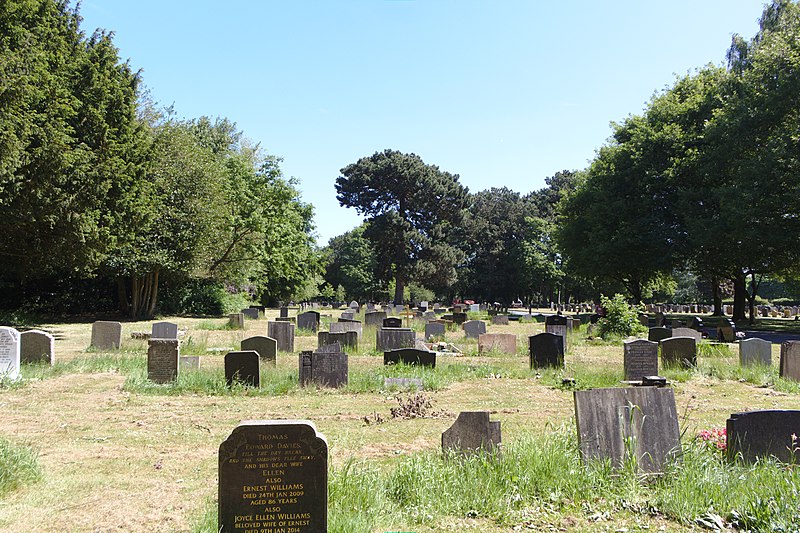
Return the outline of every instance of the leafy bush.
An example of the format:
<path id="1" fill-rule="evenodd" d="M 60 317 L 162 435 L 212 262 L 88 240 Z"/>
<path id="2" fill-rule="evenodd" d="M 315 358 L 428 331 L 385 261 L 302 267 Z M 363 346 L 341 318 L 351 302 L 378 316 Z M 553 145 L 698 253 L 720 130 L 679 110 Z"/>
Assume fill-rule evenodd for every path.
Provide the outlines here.
<path id="1" fill-rule="evenodd" d="M 598 321 L 598 333 L 604 339 L 611 337 L 627 337 L 647 330 L 638 320 L 638 309 L 628 304 L 623 295 L 617 293 L 610 299 L 601 295 L 601 304 L 605 311 L 605 316 Z"/>
<path id="2" fill-rule="evenodd" d="M 166 283 L 161 291 L 160 306 L 160 312 L 165 315 L 203 315 L 218 316 L 238 311 L 249 306 L 249 295 L 242 293 L 231 293 L 218 281 L 199 279 L 189 279 L 170 283 Z"/>

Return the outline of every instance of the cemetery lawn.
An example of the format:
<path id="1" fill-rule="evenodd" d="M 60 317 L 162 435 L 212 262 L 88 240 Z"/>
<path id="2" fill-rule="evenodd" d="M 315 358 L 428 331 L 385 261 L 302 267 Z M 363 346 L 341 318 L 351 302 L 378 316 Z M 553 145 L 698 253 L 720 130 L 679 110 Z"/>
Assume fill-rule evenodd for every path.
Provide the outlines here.
<path id="1" fill-rule="evenodd" d="M 736 345 L 702 345 L 696 370 L 662 370 L 674 387 L 685 459 L 660 478 L 642 478 L 633 471 L 611 471 L 607 464 L 581 465 L 577 446 L 572 386 L 561 384 L 564 377 L 574 378 L 576 388 L 619 386 L 623 369 L 621 344 L 586 339 L 584 328 L 572 336 L 565 370 L 530 371 L 528 367 L 527 336 L 542 332 L 544 324 L 512 322 L 509 326 L 487 326 L 490 333 L 512 333 L 518 336 L 518 354 L 478 354 L 476 341 L 464 339 L 463 332 L 447 332 L 447 340 L 465 352 L 461 356 L 439 355 L 436 368 L 383 367 L 383 357 L 374 350 L 374 329 L 365 328 L 360 350 L 349 355 L 349 385 L 340 391 L 297 387 L 298 351 L 317 347 L 314 335 L 296 336 L 294 354 L 279 353 L 276 369 L 261 368 L 261 389 L 225 388 L 222 357 L 245 337 L 266 334 L 266 320 L 247 320 L 245 331 L 225 329 L 226 319 L 170 317 L 183 331 L 180 355 L 202 355 L 201 370 L 182 372 L 176 384 L 156 385 L 146 381 L 146 341 L 131 339 L 131 332 L 150 331 L 152 322 L 123 322 L 123 345 L 115 352 L 89 350 L 91 323 L 35 324 L 56 336 L 56 366 L 22 365 L 22 382 L 1 386 L 0 465 L 10 472 L 27 470 L 0 495 L 0 531 L 105 531 L 215 532 L 218 447 L 240 421 L 251 419 L 309 419 L 327 439 L 329 447 L 329 527 L 338 532 L 575 530 L 580 531 L 680 531 L 735 524 L 753 530 L 800 528 L 800 475 L 793 466 L 766 462 L 752 467 L 726 464 L 717 450 L 695 437 L 700 431 L 722 428 L 731 413 L 760 409 L 800 409 L 800 385 L 777 378 L 778 345 L 773 346 L 773 368 L 740 369 Z M 496 457 L 481 455 L 464 461 L 441 456 L 441 435 L 462 411 L 487 411 L 502 424 L 503 451 Z M 384 390 L 383 377 L 421 377 L 425 391 Z M 400 407 L 406 416 L 392 416 L 392 408 Z"/>

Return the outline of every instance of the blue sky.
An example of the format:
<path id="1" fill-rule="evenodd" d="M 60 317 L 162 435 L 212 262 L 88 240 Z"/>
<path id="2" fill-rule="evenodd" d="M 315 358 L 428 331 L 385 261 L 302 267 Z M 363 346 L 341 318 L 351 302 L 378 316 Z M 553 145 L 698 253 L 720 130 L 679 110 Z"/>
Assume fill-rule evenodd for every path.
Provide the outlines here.
<path id="1" fill-rule="evenodd" d="M 362 219 L 336 202 L 334 184 L 341 167 L 386 148 L 419 154 L 425 162 L 457 175 L 472 192 L 502 186 L 524 193 L 543 188 L 545 178 L 563 169 L 583 169 L 611 133 L 609 123 L 639 113 L 652 95 L 670 85 L 676 76 L 709 64 L 721 64 L 734 32 L 752 38 L 764 4 L 761 0 L 481 1 L 459 0 L 229 0 L 225 2 L 200 0 L 84 0 L 81 5 L 84 32 L 102 28 L 113 31 L 122 58 L 143 71 L 143 80 L 157 103 L 174 106 L 179 117 L 227 117 L 269 153 L 282 157 L 284 175 L 298 178 L 304 201 L 314 204 L 319 244 L 358 225 Z"/>

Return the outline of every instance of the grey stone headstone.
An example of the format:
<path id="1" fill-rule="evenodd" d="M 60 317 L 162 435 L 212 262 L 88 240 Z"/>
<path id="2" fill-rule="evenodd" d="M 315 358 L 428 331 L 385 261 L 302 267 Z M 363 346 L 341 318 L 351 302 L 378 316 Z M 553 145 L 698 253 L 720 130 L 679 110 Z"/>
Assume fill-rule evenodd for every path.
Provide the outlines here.
<path id="1" fill-rule="evenodd" d="M 224 364 L 226 384 L 230 387 L 235 381 L 247 386 L 256 387 L 260 387 L 259 357 L 259 353 L 253 350 L 231 351 L 225 355 Z"/>
<path id="2" fill-rule="evenodd" d="M 673 337 L 660 341 L 662 363 L 665 368 L 679 366 L 686 368 L 691 368 L 697 366 L 697 350 L 695 337 L 678 337 Z"/>
<path id="3" fill-rule="evenodd" d="M 445 324 L 438 322 L 430 322 L 425 325 L 425 339 L 428 340 L 436 338 L 445 338 Z"/>
<path id="4" fill-rule="evenodd" d="M 245 308 L 247 309 L 242 309 L 241 312 L 245 317 L 245 318 L 250 319 L 257 320 L 259 317 L 259 310 L 256 308 Z"/>
<path id="5" fill-rule="evenodd" d="M 393 388 L 402 389 L 402 390 L 414 388 L 418 390 L 423 390 L 423 380 L 420 378 L 412 378 L 402 377 L 398 378 L 386 377 L 384 380 L 384 388 L 386 389 Z"/>
<path id="6" fill-rule="evenodd" d="M 743 339 L 739 344 L 739 352 L 740 366 L 760 365 L 771 366 L 772 362 L 772 345 L 770 341 L 758 338 Z"/>
<path id="7" fill-rule="evenodd" d="M 406 328 L 381 328 L 376 331 L 376 349 L 383 352 L 394 349 L 415 347 L 416 334 L 412 329 Z"/>
<path id="8" fill-rule="evenodd" d="M 289 322 L 279 322 L 268 322 L 268 337 L 275 339 L 277 343 L 277 350 L 284 352 L 294 352 L 295 325 Z"/>
<path id="9" fill-rule="evenodd" d="M 729 326 L 721 326 L 717 328 L 717 340 L 721 342 L 726 342 L 731 343 L 736 341 L 736 331 L 735 327 Z"/>
<path id="10" fill-rule="evenodd" d="M 329 326 L 330 333 L 342 333 L 346 332 L 353 331 L 357 333 L 358 338 L 361 338 L 363 330 L 363 324 L 357 321 L 345 322 L 340 321 L 335 323 L 331 323 Z"/>
<path id="11" fill-rule="evenodd" d="M 356 310 L 360 309 L 360 304 L 354 300 L 350 302 L 349 307 L 350 309 L 354 309 Z"/>
<path id="12" fill-rule="evenodd" d="M 312 422 L 305 420 L 250 420 L 241 422 L 219 447 L 218 486 L 218 531 L 225 533 L 252 531 L 269 531 L 326 532 L 328 527 L 327 515 L 328 499 L 328 446 L 324 436 L 318 432 Z"/>
<path id="13" fill-rule="evenodd" d="M 245 321 L 244 314 L 240 313 L 232 313 L 228 315 L 229 321 L 229 326 L 234 329 L 245 329 Z"/>
<path id="14" fill-rule="evenodd" d="M 342 332 L 318 332 L 318 347 L 338 343 L 343 347 L 348 347 L 355 350 L 358 350 L 358 333 L 355 331 L 346 331 Z"/>
<path id="15" fill-rule="evenodd" d="M 20 359 L 22 363 L 40 363 L 44 362 L 53 365 L 55 361 L 55 341 L 52 335 L 43 331 L 37 330 L 31 330 L 20 333 Z"/>
<path id="16" fill-rule="evenodd" d="M 148 342 L 147 367 L 148 380 L 161 384 L 168 383 L 174 381 L 178 378 L 179 366 L 179 341 L 176 339 L 155 339 L 151 338 Z"/>
<path id="17" fill-rule="evenodd" d="M 437 314 L 433 311 L 425 311 L 422 316 L 423 318 L 424 319 L 428 321 L 435 320 L 437 319 Z"/>
<path id="18" fill-rule="evenodd" d="M 320 313 L 313 311 L 309 311 L 302 313 L 297 316 L 297 327 L 301 329 L 305 329 L 310 330 L 313 332 L 317 332 L 320 320 Z"/>
<path id="19" fill-rule="evenodd" d="M 122 326 L 120 322 L 104 321 L 97 321 L 92 324 L 91 346 L 99 350 L 112 350 L 119 349 L 121 341 Z"/>
<path id="20" fill-rule="evenodd" d="M 779 371 L 780 377 L 796 381 L 800 381 L 800 341 L 787 341 L 781 344 L 780 357 L 780 366 Z"/>
<path id="21" fill-rule="evenodd" d="M 787 463 L 796 464 L 800 456 L 800 446 L 796 439 L 800 432 L 800 410 L 763 410 L 731 414 L 726 425 L 727 454 L 729 458 L 734 459 L 740 458 L 746 462 L 752 463 L 758 460 L 773 457 Z"/>
<path id="22" fill-rule="evenodd" d="M 495 315 L 491 317 L 491 324 L 494 325 L 509 325 L 509 319 L 508 315 Z"/>
<path id="23" fill-rule="evenodd" d="M 341 314 L 341 318 L 349 320 L 354 320 L 355 314 L 352 312 L 342 312 Z"/>
<path id="24" fill-rule="evenodd" d="M 700 332 L 690 328 L 673 328 L 672 331 L 672 337 L 692 337 L 698 342 L 702 340 L 702 335 Z"/>
<path id="25" fill-rule="evenodd" d="M 364 317 L 364 325 L 368 327 L 372 326 L 377 327 L 381 327 L 384 319 L 387 318 L 386 312 L 380 311 L 375 311 L 371 312 L 367 312 Z"/>
<path id="26" fill-rule="evenodd" d="M 445 453 L 449 451 L 466 454 L 472 454 L 480 451 L 493 452 L 501 443 L 501 429 L 499 421 L 490 421 L 490 412 L 484 411 L 476 412 L 461 412 L 453 425 L 442 434 L 442 448 Z"/>
<path id="27" fill-rule="evenodd" d="M 485 334 L 487 330 L 486 327 L 486 323 L 480 320 L 469 320 L 471 321 L 464 322 L 463 326 L 465 334 L 467 338 L 472 338 L 477 339 L 481 334 Z"/>
<path id="28" fill-rule="evenodd" d="M 402 319 L 395 317 L 387 317 L 382 322 L 382 328 L 398 328 L 402 327 Z"/>
<path id="29" fill-rule="evenodd" d="M 647 376 L 653 376 L 658 375 L 658 343 L 645 340 L 636 340 L 624 342 L 624 368 L 625 380 L 632 381 L 638 381 Z"/>
<path id="30" fill-rule="evenodd" d="M 288 318 L 288 311 L 289 311 L 288 307 L 284 306 L 283 306 L 279 308 L 279 317 L 282 318 Z"/>
<path id="31" fill-rule="evenodd" d="M 331 345 L 324 346 L 315 351 L 302 351 L 299 357 L 299 381 L 302 386 L 316 385 L 322 387 L 337 388 L 348 384 L 348 355 L 342 351 L 339 343 Z"/>
<path id="32" fill-rule="evenodd" d="M 200 367 L 200 356 L 179 356 L 179 372 L 187 370 L 198 370 Z"/>
<path id="33" fill-rule="evenodd" d="M 275 339 L 265 336 L 254 336 L 242 340 L 240 346 L 240 351 L 253 351 L 257 352 L 261 361 L 268 364 L 275 366 L 277 357 L 277 342 Z"/>
<path id="34" fill-rule="evenodd" d="M 530 368 L 557 367 L 563 367 L 564 363 L 564 353 L 563 342 L 561 336 L 550 333 L 543 333 L 529 337 Z"/>
<path id="35" fill-rule="evenodd" d="M 566 354 L 568 346 L 567 343 L 567 325 L 551 324 L 545 324 L 545 332 L 561 337 L 562 347 L 563 353 Z"/>
<path id="36" fill-rule="evenodd" d="M 151 334 L 150 338 L 155 339 L 178 339 L 178 328 L 177 324 L 166 322 L 157 322 L 152 325 Z"/>
<path id="37" fill-rule="evenodd" d="M 639 470 L 648 473 L 662 473 L 668 460 L 680 452 L 680 436 L 674 394 L 672 388 L 648 387 L 594 389 L 574 392 L 576 420 L 580 450 L 584 461 L 610 459 L 614 468 L 622 467 L 632 451 Z"/>
<path id="38" fill-rule="evenodd" d="M 16 380 L 19 376 L 21 354 L 20 343 L 20 334 L 15 328 L 5 327 L 0 327 L 0 379 L 5 379 Z"/>
<path id="39" fill-rule="evenodd" d="M 493 352 L 497 352 L 509 354 L 517 354 L 517 340 L 516 335 L 508 333 L 486 333 L 480 335 L 478 341 L 479 353 Z"/>
<path id="40" fill-rule="evenodd" d="M 648 341 L 659 342 L 664 339 L 672 337 L 672 330 L 665 327 L 656 327 L 652 328 L 649 328 L 648 337 Z"/>
<path id="41" fill-rule="evenodd" d="M 436 363 L 436 352 L 413 348 L 392 349 L 384 352 L 384 365 L 403 363 L 409 365 L 414 365 L 435 367 Z"/>

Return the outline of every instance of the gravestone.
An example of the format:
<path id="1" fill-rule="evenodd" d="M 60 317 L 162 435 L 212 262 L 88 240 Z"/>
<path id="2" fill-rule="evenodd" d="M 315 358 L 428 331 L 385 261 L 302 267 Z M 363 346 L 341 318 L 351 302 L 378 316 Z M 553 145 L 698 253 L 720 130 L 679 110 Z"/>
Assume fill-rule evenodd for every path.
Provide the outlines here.
<path id="1" fill-rule="evenodd" d="M 343 347 L 348 347 L 357 350 L 358 348 L 358 333 L 355 331 L 347 331 L 343 332 L 338 332 L 334 333 L 330 332 L 318 332 L 318 347 L 329 345 L 334 343 L 338 343 Z"/>
<path id="2" fill-rule="evenodd" d="M 166 322 L 157 322 L 152 325 L 150 339 L 178 339 L 178 328 L 177 324 Z"/>
<path id="3" fill-rule="evenodd" d="M 452 321 L 456 324 L 460 325 L 464 324 L 467 320 L 467 315 L 466 313 L 458 312 L 454 312 L 452 315 Z"/>
<path id="4" fill-rule="evenodd" d="M 302 351 L 299 357 L 299 381 L 302 386 L 307 386 L 311 384 L 326 387 L 337 388 L 348 384 L 348 356 L 342 350 L 338 342 L 331 345 L 322 346 L 315 351 Z"/>
<path id="5" fill-rule="evenodd" d="M 647 314 L 643 313 L 639 313 L 637 316 L 639 323 L 647 328 L 649 325 L 649 317 Z"/>
<path id="6" fill-rule="evenodd" d="M 537 335 L 529 337 L 530 368 L 557 367 L 563 367 L 564 363 L 564 348 L 561 336 L 550 333 L 542 333 Z"/>
<path id="7" fill-rule="evenodd" d="M 655 326 L 658 327 L 665 327 L 666 325 L 666 317 L 664 313 L 660 311 L 659 311 L 655 313 Z"/>
<path id="8" fill-rule="evenodd" d="M 297 327 L 301 329 L 305 329 L 310 330 L 313 332 L 317 332 L 320 320 L 320 313 L 313 311 L 307 311 L 298 315 L 297 316 Z"/>
<path id="9" fill-rule="evenodd" d="M 422 318 L 427 321 L 436 320 L 437 316 L 435 312 L 433 311 L 427 311 L 423 312 Z"/>
<path id="10" fill-rule="evenodd" d="M 279 317 L 282 318 L 287 318 L 288 316 L 288 311 L 289 311 L 288 307 L 284 306 L 283 306 L 279 308 Z"/>
<path id="11" fill-rule="evenodd" d="M 689 319 L 687 324 L 688 328 L 690 328 L 701 332 L 704 326 L 702 318 L 694 316 Z"/>
<path id="12" fill-rule="evenodd" d="M 787 463 L 796 464 L 800 456 L 800 447 L 796 437 L 800 434 L 800 410 L 762 410 L 731 414 L 727 421 L 726 428 L 727 454 L 729 458 L 734 460 L 739 458 L 748 463 L 753 463 L 760 459 L 772 457 Z"/>
<path id="13" fill-rule="evenodd" d="M 354 320 L 356 315 L 352 312 L 346 312 L 346 311 L 341 313 L 340 318 L 348 320 Z"/>
<path id="14" fill-rule="evenodd" d="M 445 324 L 440 322 L 430 322 L 425 325 L 425 339 L 428 340 L 436 338 L 445 338 Z"/>
<path id="15" fill-rule="evenodd" d="M 240 344 L 240 350 L 244 352 L 249 351 L 254 351 L 258 354 L 261 361 L 274 366 L 276 365 L 277 351 L 277 342 L 275 339 L 265 336 L 254 336 L 242 340 Z"/>
<path id="16" fill-rule="evenodd" d="M 147 367 L 148 380 L 161 384 L 167 383 L 177 380 L 179 369 L 178 363 L 179 359 L 179 341 L 176 339 L 155 339 L 151 338 L 148 342 Z"/>
<path id="17" fill-rule="evenodd" d="M 368 327 L 373 326 L 378 327 L 382 327 L 383 320 L 387 318 L 386 312 L 380 311 L 374 311 L 370 312 L 367 312 L 364 317 L 364 325 Z"/>
<path id="18" fill-rule="evenodd" d="M 252 350 L 245 350 L 228 352 L 224 359 L 224 367 L 226 383 L 229 388 L 235 381 L 247 386 L 260 387 L 259 356 L 259 352 Z"/>
<path id="19" fill-rule="evenodd" d="M 509 316 L 507 315 L 495 315 L 491 317 L 491 324 L 494 325 L 509 325 Z"/>
<path id="20" fill-rule="evenodd" d="M 472 338 L 477 339 L 481 335 L 486 333 L 486 323 L 480 320 L 471 320 L 463 323 L 463 327 L 465 334 L 467 338 Z"/>
<path id="21" fill-rule="evenodd" d="M 654 376 L 658 375 L 658 343 L 641 339 L 630 341 L 624 343 L 624 368 L 625 380 L 630 381 L 640 381 L 647 376 Z"/>
<path id="22" fill-rule="evenodd" d="M 492 453 L 501 443 L 501 429 L 499 421 L 491 421 L 489 411 L 480 411 L 476 412 L 460 412 L 454 424 L 442 434 L 442 446 L 443 452 L 455 452 L 465 454 L 472 454 L 481 451 Z"/>
<path id="23" fill-rule="evenodd" d="M 362 323 L 357 321 L 353 321 L 345 322 L 340 321 L 329 325 L 329 329 L 330 333 L 342 333 L 350 331 L 355 331 L 359 339 L 362 335 L 363 327 Z"/>
<path id="24" fill-rule="evenodd" d="M 53 365 L 55 361 L 54 356 L 55 349 L 54 347 L 55 341 L 52 335 L 43 331 L 37 330 L 29 330 L 19 334 L 20 348 L 20 363 L 40 363 L 44 362 Z"/>
<path id="25" fill-rule="evenodd" d="M 384 365 L 403 363 L 409 365 L 414 365 L 435 367 L 436 363 L 436 352 L 413 348 L 403 348 L 399 349 L 389 350 L 384 352 Z"/>
<path id="26" fill-rule="evenodd" d="M 290 322 L 279 322 L 268 322 L 267 336 L 276 340 L 278 350 L 284 352 L 294 352 L 294 341 L 295 325 Z"/>
<path id="27" fill-rule="evenodd" d="M 736 331 L 734 327 L 730 326 L 721 326 L 717 328 L 717 340 L 721 342 L 731 343 L 736 341 Z"/>
<path id="28" fill-rule="evenodd" d="M 492 352 L 497 352 L 509 354 L 517 354 L 517 340 L 516 335 L 507 333 L 486 333 L 479 336 L 478 345 L 479 349 L 479 353 Z"/>
<path id="29" fill-rule="evenodd" d="M 680 453 L 680 436 L 674 394 L 672 388 L 648 387 L 632 387 L 583 390 L 574 392 L 576 421 L 580 451 L 584 461 L 610 459 L 613 468 L 621 468 L 626 464 L 631 452 L 640 471 L 648 473 L 662 473 L 668 460 Z"/>
<path id="30" fill-rule="evenodd" d="M 780 364 L 779 371 L 780 377 L 796 381 L 800 381 L 800 341 L 787 341 L 781 344 L 780 355 Z"/>
<path id="31" fill-rule="evenodd" d="M 348 307 L 351 309 L 355 309 L 357 313 L 360 308 L 360 307 L 359 303 L 354 300 L 352 301 L 351 301 Z"/>
<path id="32" fill-rule="evenodd" d="M 567 318 L 562 315 L 549 315 L 545 317 L 545 325 L 560 325 L 567 326 Z"/>
<path id="33" fill-rule="evenodd" d="M 653 328 L 649 328 L 648 333 L 648 340 L 654 342 L 659 342 L 664 339 L 672 337 L 672 330 L 668 328 L 664 327 L 655 327 Z"/>
<path id="34" fill-rule="evenodd" d="M 179 372 L 187 370 L 198 370 L 200 367 L 200 356 L 179 356 Z"/>
<path id="35" fill-rule="evenodd" d="M 470 312 L 480 312 L 480 304 L 470 304 L 469 307 Z"/>
<path id="36" fill-rule="evenodd" d="M 19 378 L 20 361 L 21 357 L 20 352 L 20 334 L 16 329 L 4 326 L 0 328 L 0 379 L 6 379 L 15 380 Z"/>
<path id="37" fill-rule="evenodd" d="M 229 321 L 229 327 L 233 329 L 245 329 L 245 323 L 244 314 L 240 313 L 232 313 L 228 315 Z"/>
<path id="38" fill-rule="evenodd" d="M 387 317 L 382 322 L 382 328 L 398 328 L 402 327 L 402 319 L 395 317 Z"/>
<path id="39" fill-rule="evenodd" d="M 119 349 L 121 341 L 122 326 L 120 322 L 104 321 L 97 321 L 92 324 L 91 346 L 99 350 L 112 350 Z"/>
<path id="40" fill-rule="evenodd" d="M 396 349 L 405 348 L 410 348 L 415 346 L 416 334 L 412 329 L 406 328 L 381 328 L 376 331 L 376 349 L 383 352 Z"/>
<path id="41" fill-rule="evenodd" d="M 276 316 L 275 321 L 280 322 L 285 322 L 289 323 L 296 324 L 296 317 L 277 317 Z"/>
<path id="42" fill-rule="evenodd" d="M 259 310 L 256 308 L 245 308 L 247 309 L 242 309 L 241 312 L 245 317 L 246 318 L 256 320 L 259 318 Z"/>
<path id="43" fill-rule="evenodd" d="M 328 444 L 310 421 L 302 420 L 249 421 L 241 422 L 219 448 L 218 532 L 222 533 L 291 531 L 298 533 L 327 532 Z"/>
<path id="44" fill-rule="evenodd" d="M 739 357 L 741 366 L 762 365 L 767 366 L 771 366 L 772 360 L 772 343 L 766 340 L 758 338 L 743 339 L 739 344 Z"/>
<path id="45" fill-rule="evenodd" d="M 691 368 L 696 366 L 697 362 L 697 350 L 695 337 L 673 337 L 660 341 L 662 363 L 665 368 L 670 367 L 679 366 L 685 368 Z"/>
<path id="46" fill-rule="evenodd" d="M 394 377 L 386 377 L 384 380 L 384 389 L 396 388 L 404 390 L 413 388 L 419 390 L 423 390 L 423 380 L 420 378 Z"/>
<path id="47" fill-rule="evenodd" d="M 688 328 L 680 328 L 672 328 L 672 337 L 689 337 L 694 338 L 696 342 L 702 341 L 702 334 L 694 329 Z"/>

